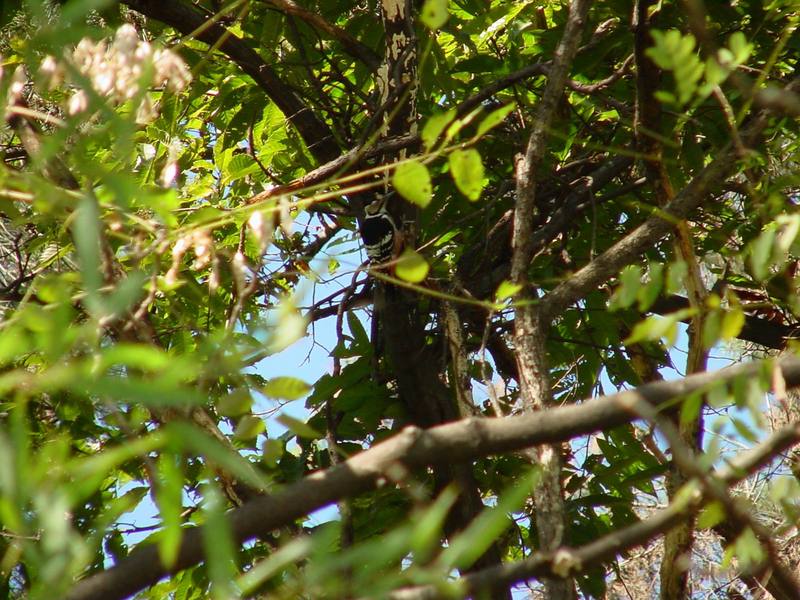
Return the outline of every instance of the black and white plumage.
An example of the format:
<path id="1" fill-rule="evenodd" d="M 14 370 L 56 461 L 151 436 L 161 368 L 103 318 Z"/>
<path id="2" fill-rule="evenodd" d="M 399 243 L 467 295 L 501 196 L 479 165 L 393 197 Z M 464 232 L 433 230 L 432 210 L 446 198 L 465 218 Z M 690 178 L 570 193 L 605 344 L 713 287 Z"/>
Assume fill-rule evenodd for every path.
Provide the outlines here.
<path id="1" fill-rule="evenodd" d="M 398 249 L 400 233 L 394 220 L 387 208 L 386 198 L 381 198 L 365 207 L 365 216 L 360 229 L 361 236 L 371 265 L 385 264 L 393 260 Z"/>

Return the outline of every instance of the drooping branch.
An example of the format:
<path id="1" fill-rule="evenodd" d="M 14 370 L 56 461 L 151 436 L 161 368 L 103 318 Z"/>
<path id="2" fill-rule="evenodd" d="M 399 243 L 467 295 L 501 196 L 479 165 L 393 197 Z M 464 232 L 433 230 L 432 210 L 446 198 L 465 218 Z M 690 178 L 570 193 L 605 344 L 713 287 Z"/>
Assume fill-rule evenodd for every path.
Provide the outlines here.
<path id="1" fill-rule="evenodd" d="M 741 377 L 754 378 L 764 369 L 764 362 L 755 362 L 718 371 L 699 374 L 681 380 L 653 383 L 628 391 L 538 413 L 498 419 L 471 418 L 423 430 L 412 427 L 332 468 L 317 472 L 273 495 L 259 497 L 228 513 L 235 542 L 241 543 L 269 532 L 321 507 L 374 488 L 399 464 L 411 469 L 444 462 L 451 464 L 494 454 L 517 451 L 537 444 L 555 443 L 617 426 L 638 418 L 631 405 L 642 400 L 658 408 L 690 393 Z M 108 600 L 125 598 L 155 583 L 164 576 L 200 563 L 204 558 L 202 541 L 203 527 L 185 530 L 177 560 L 170 569 L 161 564 L 156 546 L 144 546 L 137 548 L 115 566 L 79 582 L 68 595 L 69 600 Z M 800 385 L 800 358 L 786 358 L 777 363 L 789 388 Z M 796 437 L 769 438 L 773 455 L 796 441 Z"/>

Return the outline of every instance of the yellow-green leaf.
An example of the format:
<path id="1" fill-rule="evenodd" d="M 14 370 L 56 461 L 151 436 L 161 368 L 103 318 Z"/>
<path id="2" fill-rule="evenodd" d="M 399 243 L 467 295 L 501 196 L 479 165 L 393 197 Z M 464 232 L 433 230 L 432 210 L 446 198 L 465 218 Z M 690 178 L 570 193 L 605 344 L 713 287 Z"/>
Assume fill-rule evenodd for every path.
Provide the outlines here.
<path id="1" fill-rule="evenodd" d="M 452 109 L 445 112 L 432 115 L 428 118 L 421 132 L 421 136 L 425 150 L 431 150 L 445 129 L 452 121 L 456 114 L 456 110 Z"/>
<path id="2" fill-rule="evenodd" d="M 476 134 L 476 137 L 481 137 L 490 130 L 500 124 L 516 107 L 516 103 L 511 102 L 489 113 L 478 126 Z"/>
<path id="3" fill-rule="evenodd" d="M 278 416 L 276 420 L 294 434 L 300 437 L 311 439 L 318 439 L 322 437 L 317 431 L 306 423 L 300 420 L 290 416 L 284 413 Z"/>
<path id="4" fill-rule="evenodd" d="M 277 317 L 277 323 L 272 333 L 272 336 L 268 344 L 268 349 L 272 352 L 278 352 L 286 348 L 306 335 L 307 321 L 297 310 L 294 306 L 292 302 L 287 300 L 282 303 L 279 307 Z"/>
<path id="5" fill-rule="evenodd" d="M 267 396 L 274 399 L 295 400 L 303 397 L 310 391 L 311 387 L 308 383 L 294 377 L 282 376 L 270 379 L 263 388 L 263 393 Z"/>
<path id="6" fill-rule="evenodd" d="M 234 433 L 234 438 L 241 440 L 254 440 L 258 435 L 264 431 L 266 427 L 264 421 L 260 418 L 254 415 L 247 415 L 241 418 Z"/>
<path id="7" fill-rule="evenodd" d="M 725 520 L 725 512 L 723 506 L 718 502 L 711 502 L 703 509 L 698 518 L 697 527 L 701 529 L 709 529 Z"/>
<path id="8" fill-rule="evenodd" d="M 745 317 L 744 313 L 740 308 L 736 307 L 725 312 L 722 319 L 720 335 L 723 340 L 730 340 L 736 338 L 741 331 L 745 323 Z"/>
<path id="9" fill-rule="evenodd" d="M 484 185 L 484 169 L 480 155 L 477 150 L 471 148 L 466 150 L 456 150 L 451 153 L 449 157 L 450 171 L 458 189 L 471 201 L 475 201 L 479 199 Z"/>
<path id="10" fill-rule="evenodd" d="M 238 389 L 229 394 L 221 398 L 217 403 L 217 411 L 221 416 L 228 417 L 235 417 L 249 412 L 252 405 L 252 398 L 249 391 L 245 389 Z"/>
<path id="11" fill-rule="evenodd" d="M 428 28 L 433 30 L 438 29 L 445 24 L 449 16 L 447 6 L 447 0 L 426 0 L 422 8 L 420 19 Z"/>
<path id="12" fill-rule="evenodd" d="M 429 204 L 432 198 L 432 184 L 430 175 L 426 166 L 419 161 L 413 160 L 399 165 L 396 169 L 393 178 L 393 184 L 396 190 L 406 199 L 414 204 L 424 208 Z"/>
<path id="13" fill-rule="evenodd" d="M 512 297 L 522 289 L 522 285 L 513 283 L 504 279 L 499 285 L 495 294 L 495 297 L 498 302 L 501 302 Z"/>
<path id="14" fill-rule="evenodd" d="M 282 441 L 277 439 L 267 439 L 264 443 L 262 449 L 262 457 L 264 461 L 269 467 L 273 467 L 277 466 L 279 460 L 283 454 L 284 450 L 284 446 Z"/>
<path id="15" fill-rule="evenodd" d="M 418 283 L 423 281 L 427 276 L 429 270 L 429 266 L 424 257 L 420 254 L 410 248 L 406 248 L 398 259 L 396 267 L 396 273 L 399 278 L 412 283 Z"/>

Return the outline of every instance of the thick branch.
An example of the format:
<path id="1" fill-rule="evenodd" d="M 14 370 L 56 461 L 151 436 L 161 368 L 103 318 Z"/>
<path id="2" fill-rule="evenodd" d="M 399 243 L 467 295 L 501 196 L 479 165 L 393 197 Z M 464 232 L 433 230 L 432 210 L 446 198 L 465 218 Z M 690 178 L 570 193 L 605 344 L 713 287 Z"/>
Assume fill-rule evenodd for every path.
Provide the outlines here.
<path id="1" fill-rule="evenodd" d="M 399 463 L 410 469 L 443 462 L 450 464 L 493 454 L 515 451 L 542 443 L 554 443 L 617 426 L 635 419 L 636 415 L 631 411 L 632 401 L 645 401 L 657 407 L 717 382 L 730 381 L 738 377 L 754 377 L 763 371 L 763 362 L 756 362 L 714 372 L 699 374 L 680 380 L 645 385 L 634 390 L 586 401 L 582 404 L 500 419 L 471 418 L 423 430 L 412 427 L 335 467 L 315 473 L 274 495 L 257 498 L 228 513 L 234 538 L 239 543 L 261 536 L 323 506 L 374 488 Z M 78 583 L 68 596 L 69 600 L 108 600 L 127 597 L 155 583 L 165 576 L 203 561 L 202 527 L 185 531 L 176 563 L 169 570 L 160 563 L 156 546 L 140 546 L 117 565 Z M 788 358 L 779 362 L 787 387 L 800 386 L 800 358 Z M 777 442 L 771 438 L 775 453 L 790 442 Z"/>
<path id="2" fill-rule="evenodd" d="M 644 544 L 673 528 L 699 509 L 709 496 L 697 496 L 684 503 L 674 503 L 658 511 L 646 519 L 602 537 L 595 541 L 575 549 L 565 549 L 560 555 L 562 569 L 566 560 L 573 561 L 575 568 L 582 570 L 609 562 L 625 551 Z M 503 584 L 512 585 L 532 578 L 551 577 L 559 573 L 557 553 L 537 553 L 528 559 L 477 572 L 464 576 L 460 581 L 460 590 L 464 596 L 477 593 L 491 585 Z M 730 465 L 719 470 L 712 476 L 714 480 L 728 487 L 740 481 L 774 459 L 776 455 L 788 449 L 800 441 L 800 425 L 795 424 L 778 431 L 758 446 L 734 459 Z M 454 594 L 444 595 L 431 585 L 397 590 L 389 596 L 394 600 L 430 600 L 442 598 L 453 598 Z"/>
<path id="3" fill-rule="evenodd" d="M 572 0 L 563 35 L 556 50 L 542 99 L 539 104 L 524 158 L 517 165 L 517 195 L 514 213 L 511 267 L 511 278 L 525 293 L 528 280 L 528 269 L 533 257 L 533 227 L 537 219 L 536 192 L 536 172 L 546 152 L 548 136 L 558 103 L 562 96 L 569 69 L 578 48 L 591 0 Z M 529 411 L 541 410 L 551 404 L 551 391 L 548 373 L 548 363 L 545 345 L 547 325 L 539 316 L 538 307 L 532 304 L 521 304 L 516 310 L 514 337 L 521 396 L 525 409 Z M 566 515 L 560 481 L 562 461 L 557 446 L 544 446 L 534 451 L 535 458 L 542 470 L 542 476 L 533 493 L 541 546 L 545 550 L 553 550 L 563 542 L 566 524 Z M 575 597 L 574 585 L 570 580 L 553 579 L 546 581 L 547 595 L 555 600 L 568 600 Z"/>

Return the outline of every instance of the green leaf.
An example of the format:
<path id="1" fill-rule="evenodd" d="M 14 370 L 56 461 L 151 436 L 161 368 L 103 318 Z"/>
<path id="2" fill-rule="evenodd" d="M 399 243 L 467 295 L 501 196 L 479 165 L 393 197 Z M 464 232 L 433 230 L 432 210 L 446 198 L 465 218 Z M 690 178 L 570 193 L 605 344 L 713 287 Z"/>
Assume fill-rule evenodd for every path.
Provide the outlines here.
<path id="1" fill-rule="evenodd" d="M 686 288 L 684 283 L 688 275 L 688 265 L 683 261 L 677 261 L 670 264 L 667 271 L 666 286 L 666 294 L 675 294 L 681 292 Z"/>
<path id="2" fill-rule="evenodd" d="M 118 377 L 109 375 L 91 379 L 86 382 L 86 393 L 96 395 L 114 400 L 123 403 L 139 403 L 150 406 L 175 406 L 201 404 L 207 400 L 195 387 L 188 387 L 159 378 L 152 380 L 141 379 L 132 376 Z"/>
<path id="3" fill-rule="evenodd" d="M 158 347 L 142 344 L 120 343 L 102 350 L 95 360 L 94 371 L 101 374 L 114 365 L 123 365 L 145 371 L 159 371 L 167 368 L 172 364 L 173 360 L 169 355 Z"/>
<path id="4" fill-rule="evenodd" d="M 480 557 L 510 524 L 509 514 L 519 509 L 532 492 L 533 487 L 540 477 L 540 469 L 534 469 L 512 485 L 503 490 L 499 497 L 496 505 L 490 508 L 485 508 L 470 524 L 467 528 L 458 534 L 451 540 L 450 544 L 440 555 L 437 561 L 444 572 L 453 568 L 466 568 L 473 564 L 476 559 Z"/>
<path id="5" fill-rule="evenodd" d="M 736 338 L 741 331 L 745 323 L 745 315 L 741 308 L 737 306 L 736 307 L 732 307 L 724 313 L 720 329 L 720 337 L 724 340 L 731 340 Z"/>
<path id="6" fill-rule="evenodd" d="M 663 279 L 664 265 L 660 263 L 651 262 L 648 267 L 648 281 L 640 287 L 637 293 L 638 307 L 640 312 L 644 312 L 648 310 L 658 297 L 662 289 L 664 283 Z"/>
<path id="7" fill-rule="evenodd" d="M 249 390 L 240 388 L 219 399 L 216 404 L 219 415 L 226 417 L 236 417 L 250 412 L 253 400 Z"/>
<path id="8" fill-rule="evenodd" d="M 697 523 L 697 527 L 701 529 L 709 529 L 724 521 L 726 517 L 726 513 L 722 504 L 715 501 L 705 506 L 698 517 Z"/>
<path id="9" fill-rule="evenodd" d="M 425 149 L 429 151 L 433 148 L 447 126 L 452 122 L 456 115 L 455 109 L 451 109 L 445 112 L 432 115 L 427 119 L 422 131 L 421 136 L 423 143 Z"/>
<path id="10" fill-rule="evenodd" d="M 495 294 L 496 301 L 501 302 L 511 298 L 519 292 L 524 287 L 520 284 L 516 284 L 504 279 L 499 285 Z"/>
<path id="11" fill-rule="evenodd" d="M 412 283 L 420 283 L 426 279 L 429 269 L 429 265 L 423 256 L 410 248 L 406 248 L 397 260 L 395 271 L 399 278 Z"/>
<path id="12" fill-rule="evenodd" d="M 451 174 L 459 190 L 471 201 L 475 201 L 479 199 L 485 183 L 484 178 L 484 169 L 480 154 L 477 150 L 471 148 L 466 150 L 456 150 L 451 153 L 449 157 L 449 161 Z"/>
<path id="13" fill-rule="evenodd" d="M 266 430 L 266 426 L 263 420 L 255 415 L 244 415 L 239 421 L 234 432 L 234 438 L 239 440 L 248 441 L 255 440 L 260 434 Z"/>
<path id="14" fill-rule="evenodd" d="M 279 459 L 284 455 L 284 443 L 278 439 L 268 439 L 264 441 L 262 449 L 262 459 L 269 467 L 273 468 L 278 465 Z"/>
<path id="15" fill-rule="evenodd" d="M 291 401 L 299 399 L 307 395 L 312 388 L 309 384 L 297 378 L 286 376 L 271 378 L 266 384 L 262 390 L 263 393 L 270 398 L 287 400 Z"/>
<path id="16" fill-rule="evenodd" d="M 198 453 L 211 462 L 220 466 L 240 480 L 256 490 L 265 491 L 269 488 L 269 483 L 254 467 L 248 460 L 204 431 L 197 427 L 186 423 L 173 422 L 168 425 L 168 430 L 171 436 L 180 440 L 184 446 Z"/>
<path id="17" fill-rule="evenodd" d="M 148 278 L 146 274 L 140 271 L 133 271 L 120 280 L 113 292 L 105 299 L 104 306 L 104 316 L 116 316 L 121 314 L 130 309 L 134 302 L 143 296 L 145 292 L 143 287 Z"/>
<path id="18" fill-rule="evenodd" d="M 448 513 L 457 499 L 458 494 L 452 485 L 444 489 L 434 503 L 420 514 L 416 515 L 413 521 L 414 525 L 410 545 L 416 562 L 424 563 L 431 557 L 433 550 L 438 549 L 442 530 Z"/>
<path id="19" fill-rule="evenodd" d="M 426 166 L 417 160 L 413 160 L 408 162 L 402 163 L 396 168 L 393 177 L 393 185 L 398 192 L 407 200 L 423 208 L 427 206 L 432 200 L 432 181 L 428 170 Z"/>
<path id="20" fill-rule="evenodd" d="M 277 422 L 281 424 L 294 434 L 299 437 L 311 439 L 321 439 L 323 436 L 313 428 L 306 423 L 284 413 L 283 413 L 276 418 Z"/>
<path id="21" fill-rule="evenodd" d="M 748 569 L 763 562 L 765 558 L 765 553 L 761 545 L 756 536 L 750 528 L 746 528 L 734 543 L 732 549 L 734 554 L 738 560 L 737 568 Z M 726 549 L 726 559 L 730 558 L 729 557 Z M 723 561 L 723 566 L 727 566 L 726 561 Z"/>
<path id="22" fill-rule="evenodd" d="M 769 228 L 760 235 L 750 246 L 749 262 L 754 276 L 759 280 L 763 280 L 767 278 L 771 264 L 772 251 L 777 233 L 774 228 Z"/>
<path id="23" fill-rule="evenodd" d="M 420 15 L 420 21 L 430 29 L 435 30 L 441 28 L 447 21 L 449 17 L 447 0 L 425 0 Z"/>
<path id="24" fill-rule="evenodd" d="M 252 157 L 245 153 L 241 153 L 233 156 L 227 165 L 222 180 L 221 184 L 225 185 L 242 178 L 255 173 L 260 172 L 260 168 Z"/>
<path id="25" fill-rule="evenodd" d="M 619 279 L 619 285 L 615 291 L 610 301 L 609 306 L 610 310 L 617 310 L 623 308 L 627 308 L 635 302 L 642 284 L 642 269 L 637 265 L 629 265 L 621 271 Z"/>
<path id="26" fill-rule="evenodd" d="M 287 299 L 280 304 L 277 314 L 277 323 L 273 330 L 267 347 L 270 352 L 275 353 L 285 349 L 300 339 L 305 337 L 308 325 L 307 319 L 299 313 L 291 300 Z"/>
<path id="27" fill-rule="evenodd" d="M 754 46 L 748 42 L 745 34 L 741 31 L 736 31 L 730 36 L 728 46 L 733 56 L 731 61 L 737 66 L 742 64 L 748 59 L 754 48 Z"/>
<path id="28" fill-rule="evenodd" d="M 700 417 L 703 400 L 703 395 L 700 393 L 692 393 L 683 400 L 680 413 L 680 423 L 685 424 L 693 423 Z"/>
<path id="29" fill-rule="evenodd" d="M 102 311 L 102 307 L 98 292 L 102 284 L 99 213 L 95 200 L 88 197 L 82 197 L 75 212 L 72 233 L 77 252 L 78 260 L 87 295 L 86 304 L 91 311 L 97 313 Z"/>
<path id="30" fill-rule="evenodd" d="M 182 536 L 181 524 L 183 475 L 176 454 L 164 452 L 158 461 L 160 485 L 156 489 L 156 499 L 162 522 L 162 529 L 160 533 L 158 548 L 160 558 L 165 565 L 170 566 L 174 565 L 177 558 Z"/>
<path id="31" fill-rule="evenodd" d="M 721 408 L 730 404 L 731 402 L 731 396 L 726 383 L 718 383 L 713 385 L 708 389 L 706 397 L 707 397 L 707 403 L 714 408 Z"/>
<path id="32" fill-rule="evenodd" d="M 665 316 L 655 315 L 651 316 L 635 325 L 630 336 L 622 343 L 626 345 L 630 345 L 644 341 L 655 341 L 664 338 L 670 345 L 674 344 L 677 337 L 677 323 L 683 319 L 689 317 L 694 313 L 694 309 L 685 309 Z"/>
<path id="33" fill-rule="evenodd" d="M 759 441 L 759 437 L 756 432 L 743 421 L 736 417 L 731 417 L 731 423 L 742 438 L 752 443 L 757 444 Z"/>
<path id="34" fill-rule="evenodd" d="M 211 597 L 217 600 L 226 600 L 230 598 L 239 597 L 232 583 L 237 572 L 235 561 L 235 546 L 228 518 L 225 513 L 225 505 L 222 495 L 214 482 L 204 487 L 203 496 L 203 512 L 205 519 L 203 530 L 203 544 L 211 585 Z"/>
<path id="35" fill-rule="evenodd" d="M 709 349 L 713 347 L 720 338 L 722 316 L 720 310 L 711 310 L 706 315 L 703 321 L 702 341 L 704 348 Z"/>
<path id="36" fill-rule="evenodd" d="M 478 126 L 475 137 L 479 138 L 486 134 L 489 131 L 503 122 L 506 117 L 516 108 L 516 102 L 511 102 L 490 112 L 481 122 Z"/>
<path id="37" fill-rule="evenodd" d="M 232 597 L 255 597 L 260 588 L 264 587 L 265 583 L 275 576 L 281 574 L 285 568 L 305 558 L 311 553 L 314 543 L 310 536 L 301 536 L 286 543 L 276 550 L 270 553 L 263 559 L 256 562 L 252 568 L 241 574 L 237 580 L 237 586 L 242 594 Z"/>

